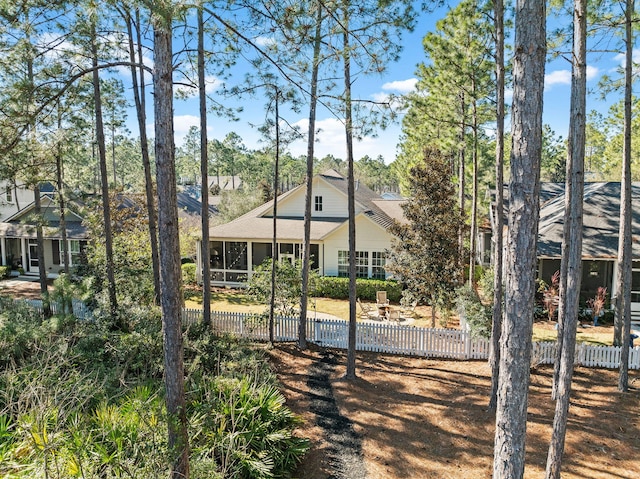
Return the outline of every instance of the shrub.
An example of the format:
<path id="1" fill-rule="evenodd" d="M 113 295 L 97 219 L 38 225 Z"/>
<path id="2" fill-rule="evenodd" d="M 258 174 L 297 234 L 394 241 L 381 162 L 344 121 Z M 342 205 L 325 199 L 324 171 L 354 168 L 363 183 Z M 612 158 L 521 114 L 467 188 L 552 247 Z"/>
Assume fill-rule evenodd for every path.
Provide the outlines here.
<path id="1" fill-rule="evenodd" d="M 390 302 L 400 302 L 402 295 L 402 287 L 398 282 L 390 280 L 382 280 L 358 278 L 356 281 L 356 296 L 363 300 L 376 301 L 376 291 L 387 291 L 387 296 Z M 335 299 L 349 299 L 349 278 L 343 277 L 331 277 L 325 276 L 317 279 L 313 295 L 319 297 L 325 297 Z"/>
<path id="2" fill-rule="evenodd" d="M 196 263 L 185 263 L 181 265 L 182 276 L 182 280 L 184 284 L 192 285 L 196 284 Z"/>
<path id="3" fill-rule="evenodd" d="M 467 285 L 457 288 L 456 295 L 457 293 L 456 303 L 459 315 L 466 321 L 469 326 L 472 337 L 480 337 L 489 338 L 491 334 L 491 326 L 492 322 L 491 309 L 482 304 L 475 290 Z"/>
<path id="4" fill-rule="evenodd" d="M 295 468 L 309 448 L 309 441 L 293 435 L 292 431 L 301 421 L 285 404 L 285 399 L 273 385 L 252 383 L 248 378 L 234 379 L 217 377 L 204 384 L 197 393 L 199 397 L 194 397 L 197 411 L 194 415 L 199 421 L 195 426 L 198 430 L 206 430 L 208 434 L 196 434 L 196 438 L 191 445 L 198 462 L 203 460 L 217 463 L 222 477 L 257 478 L 283 477 Z"/>
<path id="5" fill-rule="evenodd" d="M 11 267 L 9 266 L 0 266 L 0 279 L 3 279 L 9 277 L 11 269 Z"/>

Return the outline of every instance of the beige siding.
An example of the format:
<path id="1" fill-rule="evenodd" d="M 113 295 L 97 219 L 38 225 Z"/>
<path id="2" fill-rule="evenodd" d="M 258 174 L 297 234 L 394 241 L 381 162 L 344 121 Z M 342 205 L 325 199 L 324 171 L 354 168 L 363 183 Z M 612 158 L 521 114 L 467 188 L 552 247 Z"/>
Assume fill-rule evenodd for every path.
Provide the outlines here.
<path id="1" fill-rule="evenodd" d="M 317 178 L 314 181 L 312 195 L 312 217 L 319 218 L 346 218 L 348 214 L 347 207 L 347 197 L 341 192 L 332 186 Z M 289 217 L 303 217 L 305 206 L 305 188 L 300 188 L 278 205 L 278 216 Z M 322 212 L 315 211 L 315 196 L 322 196 Z"/>
<path id="2" fill-rule="evenodd" d="M 380 226 L 363 216 L 356 217 L 356 251 L 369 251 L 369 261 L 371 261 L 371 252 L 375 251 L 380 252 L 390 249 L 392 236 Z M 346 224 L 325 240 L 324 261 L 325 276 L 338 276 L 338 250 L 348 250 L 348 229 Z"/>

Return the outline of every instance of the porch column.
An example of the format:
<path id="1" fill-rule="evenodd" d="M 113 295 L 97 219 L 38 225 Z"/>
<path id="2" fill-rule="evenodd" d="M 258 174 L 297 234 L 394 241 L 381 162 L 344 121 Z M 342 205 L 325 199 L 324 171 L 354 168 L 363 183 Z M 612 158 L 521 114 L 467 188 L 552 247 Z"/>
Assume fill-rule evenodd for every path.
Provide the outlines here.
<path id="1" fill-rule="evenodd" d="M 0 257 L 1 262 L 0 264 L 5 266 L 7 265 L 6 252 L 6 238 L 1 236 L 0 241 L 0 251 L 1 259 Z"/>
<path id="2" fill-rule="evenodd" d="M 28 266 L 29 266 L 28 260 L 27 247 L 27 241 L 25 238 L 20 238 L 22 267 L 25 272 L 29 270 Z"/>

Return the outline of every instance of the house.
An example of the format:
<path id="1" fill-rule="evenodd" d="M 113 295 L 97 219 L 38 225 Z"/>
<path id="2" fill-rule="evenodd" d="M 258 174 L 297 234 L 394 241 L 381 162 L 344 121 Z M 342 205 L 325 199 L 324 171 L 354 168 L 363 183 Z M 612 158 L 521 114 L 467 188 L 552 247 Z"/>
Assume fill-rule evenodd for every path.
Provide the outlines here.
<path id="1" fill-rule="evenodd" d="M 211 284 L 219 286 L 243 286 L 256 267 L 272 256 L 274 202 L 270 201 L 231 222 L 210 228 L 210 252 Z M 331 276 L 348 276 L 348 209 L 347 180 L 333 169 L 313 177 L 312 192 L 313 196 L 310 240 L 311 244 L 312 268 L 318 270 L 320 275 Z M 391 247 L 392 235 L 387 231 L 394 219 L 403 220 L 401 204 L 404 200 L 385 200 L 360 182 L 355 189 L 357 277 L 385 279 L 388 275 L 385 269 L 385 252 Z M 276 255 L 279 261 L 301 259 L 303 238 L 306 187 L 301 185 L 278 197 L 276 226 L 277 246 Z M 202 279 L 200 249 L 198 248 L 198 280 Z"/>
<path id="2" fill-rule="evenodd" d="M 34 201 L 34 195 L 33 190 L 22 184 L 14 184 L 3 179 L 0 183 L 0 221 L 6 221 L 6 219 L 14 215 L 19 211 Z M 50 193 L 54 191 L 53 185 L 44 182 L 41 186 L 41 194 Z"/>
<path id="3" fill-rule="evenodd" d="M 598 287 L 603 286 L 608 289 L 609 298 L 616 297 L 615 279 L 618 267 L 619 214 L 621 186 L 619 182 L 596 182 L 584 184 L 584 197 L 581 301 L 594 297 Z M 538 256 L 538 273 L 540 278 L 548 282 L 552 275 L 560 269 L 561 253 L 563 232 L 565 195 L 563 185 L 554 184 L 552 188 L 556 193 L 541 197 L 541 203 L 537 252 Z M 632 188 L 632 248 L 633 268 L 631 309 L 640 312 L 640 183 L 633 183 Z M 543 184 L 543 190 L 550 191 Z"/>
<path id="4" fill-rule="evenodd" d="M 44 238 L 44 261 L 40 261 L 37 251 L 36 229 L 31 219 L 35 206 L 31 191 L 31 202 L 21 209 L 0 222 L 0 265 L 10 265 L 16 271 L 22 269 L 25 274 L 35 275 L 39 274 L 39 270 L 44 263 L 48 275 L 55 276 L 64 268 L 64 248 L 62 234 L 60 227 L 60 213 L 53 193 L 41 193 L 41 211 L 44 222 L 43 232 Z M 67 208 L 65 212 L 66 233 L 69 256 L 69 265 L 73 266 L 79 263 L 88 240 L 87 228 L 82 224 L 82 218 L 76 213 Z"/>

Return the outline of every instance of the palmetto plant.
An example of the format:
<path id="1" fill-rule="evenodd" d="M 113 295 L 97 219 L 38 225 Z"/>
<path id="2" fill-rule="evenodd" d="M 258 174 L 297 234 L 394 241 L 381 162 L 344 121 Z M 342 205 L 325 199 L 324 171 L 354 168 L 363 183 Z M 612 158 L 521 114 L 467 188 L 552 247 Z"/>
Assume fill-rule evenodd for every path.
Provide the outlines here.
<path id="1" fill-rule="evenodd" d="M 192 417 L 198 418 L 197 429 L 203 432 L 194 436 L 192 446 L 198 459 L 215 459 L 222 477 L 250 478 L 255 479 L 283 477 L 284 472 L 292 469 L 301 459 L 308 448 L 308 441 L 293 436 L 292 429 L 300 421 L 284 403 L 284 398 L 273 385 L 258 385 L 245 379 L 233 379 L 215 378 L 199 393 L 200 399 L 194 404 L 199 412 Z"/>

